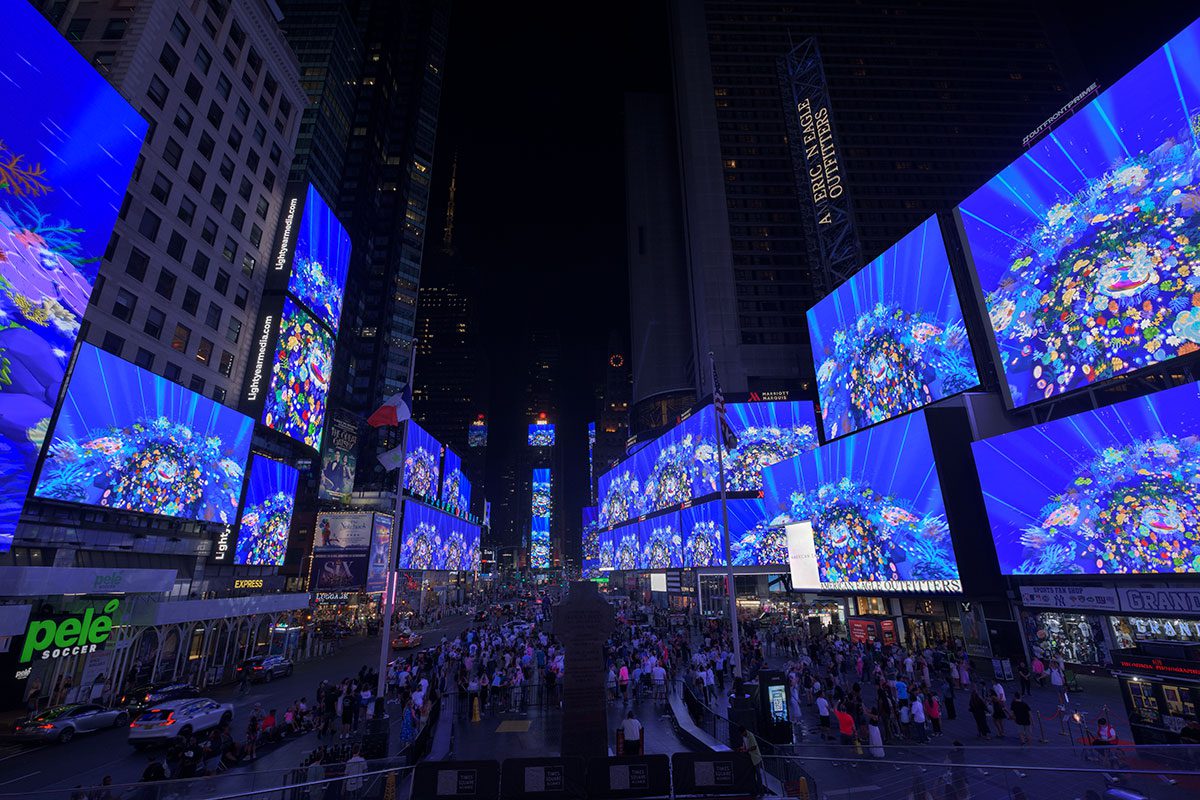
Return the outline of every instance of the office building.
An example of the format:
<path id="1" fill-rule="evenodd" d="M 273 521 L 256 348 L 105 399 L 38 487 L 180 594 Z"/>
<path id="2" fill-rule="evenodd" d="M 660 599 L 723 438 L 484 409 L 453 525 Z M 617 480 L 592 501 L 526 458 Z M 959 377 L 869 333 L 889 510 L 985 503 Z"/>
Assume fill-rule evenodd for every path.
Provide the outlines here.
<path id="1" fill-rule="evenodd" d="M 1021 151 L 1022 138 L 1082 88 L 1069 84 L 1033 2 L 969 4 L 943 3 L 910 4 L 870 0 L 850 5 L 804 0 L 672 0 L 669 26 L 672 51 L 675 147 L 669 153 L 653 147 L 650 131 L 630 144 L 628 173 L 670 174 L 670 164 L 642 165 L 662 159 L 679 164 L 684 244 L 692 342 L 647 335 L 648 326 L 639 310 L 664 287 L 680 286 L 678 264 L 669 257 L 631 259 L 633 321 L 634 418 L 679 383 L 681 365 L 691 365 L 698 396 L 712 392 L 706 354 L 713 351 L 726 393 L 781 390 L 810 391 L 812 369 L 807 353 L 804 312 L 830 288 L 805 233 L 811 226 L 811 191 L 798 174 L 787 140 L 796 110 L 780 79 L 780 63 L 797 47 L 814 40 L 821 56 L 837 159 L 851 213 L 859 260 L 864 264 L 933 212 L 951 207 Z M 672 217 L 643 210 L 630 221 L 631 251 L 640 240 L 649 248 L 675 237 Z M 641 363 L 666 369 L 667 381 L 644 380 Z"/>

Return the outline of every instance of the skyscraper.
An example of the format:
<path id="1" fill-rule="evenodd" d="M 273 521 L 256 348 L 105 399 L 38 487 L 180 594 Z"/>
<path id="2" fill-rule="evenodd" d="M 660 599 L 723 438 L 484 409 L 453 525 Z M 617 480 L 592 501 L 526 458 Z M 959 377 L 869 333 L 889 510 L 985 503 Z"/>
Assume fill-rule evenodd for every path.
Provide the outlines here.
<path id="1" fill-rule="evenodd" d="M 727 392 L 805 389 L 812 377 L 805 349 L 805 311 L 828 289 L 805 236 L 808 197 L 787 142 L 797 109 L 781 89 L 779 63 L 799 44 L 815 39 L 822 57 L 837 159 L 864 264 L 933 212 L 950 207 L 1020 152 L 1022 138 L 1073 95 L 1033 2 L 909 4 L 869 0 L 849 6 L 811 0 L 672 0 L 670 27 L 673 61 L 676 152 L 662 154 L 631 146 L 629 158 L 678 159 L 683 199 L 683 234 L 693 335 L 691 343 L 633 333 L 633 365 L 703 362 L 714 352 Z M 646 296 L 677 279 L 654 271 L 675 269 L 668 258 L 631 273 L 634 316 Z M 665 387 L 635 382 L 635 411 Z M 649 241 L 670 236 L 670 218 L 657 220 L 658 231 L 628 232 Z M 696 370 L 698 394 L 711 392 L 706 367 Z"/>

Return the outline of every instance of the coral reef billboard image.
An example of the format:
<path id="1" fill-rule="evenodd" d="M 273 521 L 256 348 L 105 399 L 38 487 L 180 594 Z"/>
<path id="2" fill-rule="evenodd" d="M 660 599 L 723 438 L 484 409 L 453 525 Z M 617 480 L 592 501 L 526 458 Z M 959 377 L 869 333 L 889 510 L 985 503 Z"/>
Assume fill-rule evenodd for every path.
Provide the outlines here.
<path id="1" fill-rule="evenodd" d="M 7 42 L 0 55 L 0 218 L 0 551 L 8 551 L 99 268 L 148 124 L 29 3 L 6 3 Z"/>
<path id="2" fill-rule="evenodd" d="M 320 447 L 333 361 L 333 338 L 289 297 L 284 301 L 270 388 L 266 396 L 262 418 L 263 424 L 315 449 Z"/>
<path id="3" fill-rule="evenodd" d="M 255 454 L 251 458 L 248 475 L 247 492 L 241 518 L 234 563 L 244 565 L 282 566 L 285 559 L 299 475 L 296 469 L 286 464 Z"/>
<path id="4" fill-rule="evenodd" d="M 336 334 L 339 324 L 351 250 L 350 237 L 327 204 L 313 186 L 309 185 L 306 191 L 304 207 L 296 237 L 292 268 L 286 290 L 297 299 Z"/>

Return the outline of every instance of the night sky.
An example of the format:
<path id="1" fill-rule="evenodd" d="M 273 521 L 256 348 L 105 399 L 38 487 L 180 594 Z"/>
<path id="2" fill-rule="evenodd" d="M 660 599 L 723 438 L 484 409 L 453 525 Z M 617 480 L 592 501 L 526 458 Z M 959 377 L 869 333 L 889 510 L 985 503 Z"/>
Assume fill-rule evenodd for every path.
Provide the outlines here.
<path id="1" fill-rule="evenodd" d="M 489 439 L 488 498 L 498 498 L 501 465 L 523 445 L 523 340 L 534 323 L 559 328 L 564 343 L 559 440 L 567 469 L 566 510 L 569 530 L 586 493 L 586 423 L 595 416 L 595 390 L 602 374 L 610 330 L 628 331 L 624 216 L 622 96 L 626 91 L 670 90 L 665 2 L 618 2 L 588 6 L 586 18 L 570 5 L 536 3 L 537 7 L 459 1 L 453 13 L 437 155 L 435 207 L 431 209 L 430 248 L 440 242 L 444 193 L 453 153 L 459 154 L 456 241 L 459 256 L 479 270 L 484 308 L 483 326 L 490 353 L 492 395 Z M 1064 47 L 1067 69 L 1081 80 L 1076 92 L 1094 80 L 1106 87 L 1193 19 L 1195 8 L 1179 2 L 1141 2 L 1133 15 L 1125 5 L 1057 0 L 1040 6 Z"/>

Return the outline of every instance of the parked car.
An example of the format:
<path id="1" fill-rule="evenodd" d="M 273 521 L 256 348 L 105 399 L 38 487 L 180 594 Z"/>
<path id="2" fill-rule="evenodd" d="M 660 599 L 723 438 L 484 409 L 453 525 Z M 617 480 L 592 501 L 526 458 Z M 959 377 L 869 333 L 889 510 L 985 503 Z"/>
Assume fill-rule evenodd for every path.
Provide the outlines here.
<path id="1" fill-rule="evenodd" d="M 391 644 L 393 650 L 410 649 L 419 647 L 423 639 L 422 635 L 409 631 L 401 631 L 397 636 L 393 637 Z"/>
<path id="2" fill-rule="evenodd" d="M 250 682 L 268 682 L 277 677 L 285 677 L 291 675 L 293 671 L 293 661 L 281 655 L 257 656 L 245 660 L 236 668 L 236 677 L 239 682 L 248 673 Z"/>
<path id="3" fill-rule="evenodd" d="M 107 728 L 122 727 L 129 722 L 129 714 L 125 710 L 84 703 L 55 706 L 18 722 L 14 726 L 13 732 L 18 741 L 68 743 L 78 734 Z"/>
<path id="4" fill-rule="evenodd" d="M 131 690 L 120 697 L 116 705 L 127 712 L 130 720 L 134 719 L 144 711 L 149 708 L 171 700 L 197 698 L 200 694 L 200 690 L 195 685 L 179 682 L 160 682 L 160 683 L 141 686 Z"/>
<path id="5" fill-rule="evenodd" d="M 233 706 L 228 703 L 222 704 L 207 698 L 197 698 L 170 701 L 150 708 L 129 725 L 129 743 L 139 749 L 153 743 L 166 742 L 185 737 L 229 723 L 233 716 Z"/>

